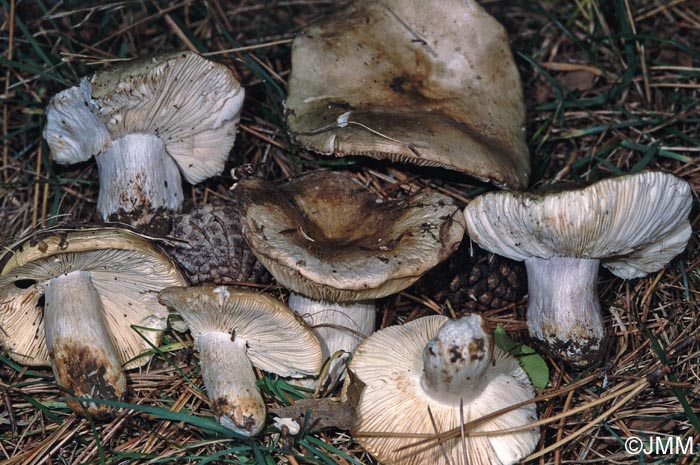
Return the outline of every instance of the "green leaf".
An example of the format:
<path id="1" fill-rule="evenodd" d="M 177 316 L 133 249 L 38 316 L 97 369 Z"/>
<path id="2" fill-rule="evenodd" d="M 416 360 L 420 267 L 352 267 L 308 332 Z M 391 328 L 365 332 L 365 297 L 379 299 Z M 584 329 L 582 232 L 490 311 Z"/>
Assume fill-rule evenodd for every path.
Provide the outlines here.
<path id="1" fill-rule="evenodd" d="M 540 355 L 532 348 L 526 345 L 515 342 L 509 337 L 503 327 L 499 325 L 494 332 L 494 339 L 497 346 L 517 358 L 521 366 L 529 377 L 535 389 L 542 389 L 546 387 L 549 379 L 549 370 L 544 358 Z"/>

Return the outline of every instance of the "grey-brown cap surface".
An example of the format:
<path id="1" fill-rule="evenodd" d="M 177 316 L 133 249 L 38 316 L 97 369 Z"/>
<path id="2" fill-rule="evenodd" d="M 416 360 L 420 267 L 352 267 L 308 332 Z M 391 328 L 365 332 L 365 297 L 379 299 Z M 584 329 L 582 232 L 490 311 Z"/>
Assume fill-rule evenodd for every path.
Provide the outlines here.
<path id="1" fill-rule="evenodd" d="M 438 2 L 415 0 L 357 0 L 338 12 L 307 27 L 298 34 L 293 43 L 292 64 L 286 108 L 290 132 L 301 145 L 317 152 L 338 156 L 361 155 L 453 169 L 507 188 L 520 189 L 527 187 L 530 171 L 530 160 L 524 133 L 525 110 L 520 79 L 510 49 L 504 28 L 475 1 L 446 0 Z"/>
<path id="2" fill-rule="evenodd" d="M 281 284 L 294 291 L 317 300 L 338 301 L 354 301 L 384 297 L 404 289 L 455 250 L 464 234 L 464 222 L 453 199 L 435 192 L 422 192 L 399 201 L 382 201 L 350 177 L 336 172 L 321 171 L 308 174 L 286 184 L 275 186 L 268 182 L 251 178 L 243 180 L 238 184 L 243 200 L 244 214 L 242 219 L 244 236 L 258 258 Z"/>

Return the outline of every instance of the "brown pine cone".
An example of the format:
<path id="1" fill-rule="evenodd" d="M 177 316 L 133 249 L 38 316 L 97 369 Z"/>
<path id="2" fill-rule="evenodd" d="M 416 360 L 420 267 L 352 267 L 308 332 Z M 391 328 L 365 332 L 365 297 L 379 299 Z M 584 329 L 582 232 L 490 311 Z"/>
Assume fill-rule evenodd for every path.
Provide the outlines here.
<path id="1" fill-rule="evenodd" d="M 511 303 L 521 300 L 527 291 L 527 280 L 525 268 L 522 263 L 489 253 L 473 244 L 473 257 L 470 257 L 468 238 L 463 241 L 458 250 L 447 259 L 429 272 L 407 291 L 420 295 L 426 295 L 439 304 L 449 301 L 457 314 L 483 311 L 503 307 Z"/>
<path id="2" fill-rule="evenodd" d="M 268 283 L 271 278 L 267 271 L 257 260 L 242 237 L 238 209 L 231 205 L 207 204 L 193 209 L 190 213 L 176 216 L 170 237 L 183 241 L 175 243 L 169 250 L 173 258 L 181 267 L 193 285 L 203 284 Z"/>

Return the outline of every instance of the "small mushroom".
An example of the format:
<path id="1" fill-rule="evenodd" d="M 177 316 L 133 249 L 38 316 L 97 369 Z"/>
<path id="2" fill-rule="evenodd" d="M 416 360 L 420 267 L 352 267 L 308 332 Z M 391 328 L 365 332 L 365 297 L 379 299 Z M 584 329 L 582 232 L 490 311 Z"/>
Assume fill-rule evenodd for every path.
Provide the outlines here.
<path id="1" fill-rule="evenodd" d="M 280 284 L 293 291 L 288 304 L 313 327 L 321 343 L 325 360 L 338 351 L 352 352 L 357 343 L 374 330 L 376 309 L 373 300 L 399 292 L 420 278 L 424 273 L 451 254 L 458 246 L 464 233 L 463 217 L 451 198 L 435 192 L 423 192 L 399 201 L 382 201 L 352 178 L 336 172 L 322 171 L 309 174 L 277 187 L 263 180 L 251 178 L 240 181 L 237 187 L 243 200 L 242 227 L 244 236 L 252 251 Z M 342 364 L 334 363 L 329 379 L 333 382 L 342 376 Z"/>
<path id="2" fill-rule="evenodd" d="M 76 397 L 112 400 L 121 400 L 127 390 L 124 369 L 140 367 L 152 358 L 143 354 L 160 342 L 162 332 L 167 326 L 167 309 L 157 302 L 157 292 L 166 286 L 183 285 L 187 282 L 168 257 L 143 238 L 127 230 L 113 229 L 88 229 L 53 232 L 24 241 L 17 250 L 4 254 L 5 263 L 0 274 L 0 343 L 14 360 L 29 366 L 51 365 L 58 383 Z M 109 418 L 114 412 L 114 408 L 89 401 L 67 401 L 75 412 L 84 413 L 84 406 L 90 414 L 99 418 Z"/>
<path id="3" fill-rule="evenodd" d="M 644 172 L 603 180 L 585 188 L 539 194 L 504 192 L 487 193 L 474 199 L 465 210 L 469 234 L 480 246 L 494 253 L 526 263 L 529 299 L 527 319 L 530 334 L 541 341 L 556 355 L 574 365 L 584 366 L 591 361 L 600 359 L 605 333 L 596 284 L 600 262 L 614 274 L 624 279 L 637 278 L 660 269 L 684 249 L 691 235 L 691 229 L 688 219 L 692 201 L 688 183 L 672 175 L 659 172 Z"/>
<path id="4" fill-rule="evenodd" d="M 266 417 L 265 405 L 256 384 L 256 378 L 252 366 L 287 377 L 312 376 L 318 374 L 321 367 L 321 350 L 316 338 L 291 310 L 277 300 L 259 293 L 225 286 L 200 286 L 196 287 L 173 287 L 162 290 L 159 296 L 160 302 L 178 312 L 189 328 L 195 341 L 195 347 L 199 352 L 202 377 L 215 414 L 221 424 L 242 435 L 253 436 L 261 431 Z"/>
<path id="5" fill-rule="evenodd" d="M 477 436 L 458 437 L 416 448 L 400 449 L 417 441 L 416 435 L 434 435 L 460 427 L 462 419 L 468 422 L 533 398 L 534 392 L 527 376 L 514 358 L 496 347 L 479 314 L 473 314 L 458 320 L 450 320 L 443 316 L 427 316 L 399 326 L 388 327 L 373 334 L 358 346 L 349 367 L 350 376 L 345 381 L 342 396 L 356 406 L 357 420 L 352 432 L 355 439 L 382 463 L 389 465 L 460 464 L 465 454 L 468 464 L 513 464 L 533 451 L 538 442 L 539 430 L 535 427 L 514 433 Z M 469 432 L 496 431 L 525 425 L 537 419 L 535 403 L 531 403 L 481 423 Z"/>
<path id="6" fill-rule="evenodd" d="M 179 209 L 183 200 L 181 173 L 189 183 L 195 184 L 221 172 L 234 141 L 243 103 L 244 91 L 229 69 L 191 52 L 181 52 L 124 64 L 82 79 L 79 85 L 65 90 L 53 97 L 47 109 L 47 121 L 44 133 L 54 161 L 60 164 L 71 164 L 85 161 L 94 156 L 98 166 L 100 185 L 97 207 L 104 221 L 118 221 L 162 232 L 168 232 L 170 215 Z"/>
<path id="7" fill-rule="evenodd" d="M 436 3 L 417 0 L 357 0 L 334 14 L 305 28 L 295 38 L 292 47 L 292 69 L 288 84 L 287 119 L 291 134 L 302 146 L 322 154 L 339 156 L 360 155 L 456 170 L 503 187 L 518 189 L 527 187 L 530 171 L 530 159 L 524 133 L 525 113 L 521 82 L 509 45 L 505 29 L 474 0 L 442 0 Z"/>

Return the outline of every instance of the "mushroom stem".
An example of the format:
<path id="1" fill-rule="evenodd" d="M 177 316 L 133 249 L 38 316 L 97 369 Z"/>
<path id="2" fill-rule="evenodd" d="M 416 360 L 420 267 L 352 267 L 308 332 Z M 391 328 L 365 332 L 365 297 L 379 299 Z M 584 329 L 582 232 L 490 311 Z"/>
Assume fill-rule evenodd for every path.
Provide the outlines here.
<path id="1" fill-rule="evenodd" d="M 256 377 L 246 351 L 246 341 L 240 338 L 236 338 L 234 334 L 221 331 L 207 331 L 196 336 L 195 343 L 199 352 L 202 376 L 211 404 L 212 409 L 222 425 L 244 436 L 252 436 L 260 432 L 264 425 L 266 414 L 265 404 L 256 385 Z"/>
<path id="2" fill-rule="evenodd" d="M 110 147 L 96 157 L 99 173 L 100 188 L 97 207 L 105 221 L 117 221 L 138 226 L 149 225 L 160 217 L 164 217 L 169 227 L 169 218 L 172 212 L 178 210 L 183 200 L 181 176 L 175 161 L 167 152 L 163 141 L 157 136 L 139 133 L 126 135 L 113 141 Z"/>
<path id="3" fill-rule="evenodd" d="M 83 397 L 116 401 L 121 400 L 126 390 L 126 379 L 109 330 L 102 316 L 102 304 L 91 279 L 90 273 L 86 271 L 74 271 L 49 280 L 45 285 L 45 304 L 44 309 L 46 343 L 57 383 L 71 391 L 75 397 Z M 98 418 L 107 418 L 114 414 L 114 407 L 87 402 L 67 401 L 68 405 L 78 413 L 84 413 L 83 407 L 87 408 L 88 413 Z"/>
<path id="4" fill-rule="evenodd" d="M 449 320 L 444 323 L 435 337 L 428 342 L 423 352 L 423 374 L 421 378 L 422 385 L 428 395 L 442 404 L 459 407 L 461 401 L 465 405 L 479 397 L 489 381 L 482 376 L 492 361 L 493 343 L 480 315 L 474 314 L 456 320 Z"/>
<path id="5" fill-rule="evenodd" d="M 525 260 L 528 278 L 529 302 L 527 316 L 527 321 L 530 334 L 546 344 L 549 350 L 573 365 L 585 365 L 599 357 L 605 333 L 599 300 L 597 293 L 597 280 L 599 260 L 564 257 L 554 257 L 549 259 L 531 258 Z"/>
<path id="6" fill-rule="evenodd" d="M 373 300 L 368 300 L 353 302 L 328 302 L 315 300 L 296 293 L 291 293 L 288 304 L 290 308 L 300 315 L 313 331 L 320 343 L 324 362 L 338 351 L 353 353 L 357 345 L 366 337 L 375 332 L 376 306 Z M 328 373 L 328 380 L 333 384 L 344 377 L 345 365 L 339 357 L 333 361 Z"/>

